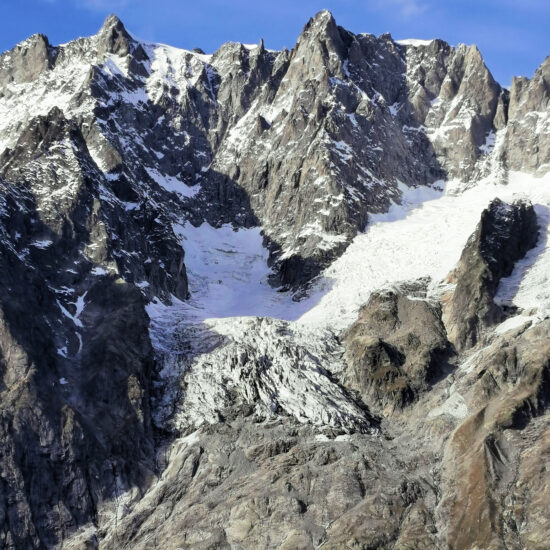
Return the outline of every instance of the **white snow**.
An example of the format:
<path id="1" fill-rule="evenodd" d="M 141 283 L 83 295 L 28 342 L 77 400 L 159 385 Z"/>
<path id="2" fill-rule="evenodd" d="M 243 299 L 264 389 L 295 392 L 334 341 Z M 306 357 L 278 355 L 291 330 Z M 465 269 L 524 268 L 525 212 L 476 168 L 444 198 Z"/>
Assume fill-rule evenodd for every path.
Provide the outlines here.
<path id="1" fill-rule="evenodd" d="M 425 40 L 421 39 L 403 39 L 399 40 L 396 40 L 396 43 L 407 46 L 411 46 L 415 47 L 426 46 L 430 45 L 434 40 L 434 39 Z"/>
<path id="2" fill-rule="evenodd" d="M 155 169 L 150 168 L 146 168 L 149 175 L 156 183 L 169 192 L 174 192 L 184 197 L 193 198 L 200 190 L 200 185 L 197 184 L 191 187 L 182 182 L 176 177 L 163 175 Z"/>
<path id="3" fill-rule="evenodd" d="M 53 240 L 36 240 L 31 243 L 31 246 L 33 246 L 40 249 L 45 249 L 49 247 L 53 244 Z"/>
<path id="4" fill-rule="evenodd" d="M 68 382 L 64 377 L 59 379 L 59 383 L 62 385 L 64 385 L 68 384 Z"/>
<path id="5" fill-rule="evenodd" d="M 468 414 L 468 408 L 464 399 L 461 394 L 455 391 L 448 398 L 443 404 L 429 411 L 428 418 L 433 418 L 443 414 L 447 414 L 456 418 L 461 419 L 466 418 Z"/>
<path id="6" fill-rule="evenodd" d="M 204 323 L 202 331 L 191 345 L 207 344 L 213 333 L 219 335 L 210 346 L 190 352 L 182 361 L 183 370 L 187 373 L 186 380 L 185 404 L 172 420 L 178 429 L 186 429 L 206 423 L 215 423 L 219 418 L 219 413 L 235 401 L 248 403 L 267 419 L 281 413 L 291 415 L 299 421 L 319 426 L 338 426 L 347 431 L 365 425 L 364 414 L 355 402 L 347 398 L 341 387 L 333 382 L 323 366 L 341 362 L 339 354 L 334 352 L 339 347 L 334 338 L 315 338 L 284 322 L 266 318 L 247 317 L 209 320 Z"/>
<path id="7" fill-rule="evenodd" d="M 207 76 L 210 87 L 210 93 L 213 99 L 212 80 L 214 70 L 209 64 L 212 59 L 211 55 L 202 54 L 172 47 L 164 44 L 141 43 L 152 60 L 150 67 L 150 73 L 146 83 L 147 98 L 156 104 L 163 96 L 166 85 L 177 90 L 179 94 L 184 95 L 189 89 L 198 84 L 204 70 Z"/>
<path id="8" fill-rule="evenodd" d="M 78 297 L 76 301 L 69 304 L 75 306 L 75 312 L 73 316 L 61 303 L 59 300 L 56 300 L 57 304 L 64 316 L 65 316 L 71 320 L 75 326 L 75 334 L 79 341 L 79 347 L 77 353 L 79 353 L 82 349 L 82 336 L 79 330 L 83 328 L 83 324 L 80 317 L 85 307 L 85 299 L 87 292 L 85 292 L 80 296 Z M 67 357 L 67 350 L 65 347 L 58 349 L 58 354 L 64 357 Z"/>
<path id="9" fill-rule="evenodd" d="M 171 55 L 172 57 L 183 56 L 191 56 L 198 59 L 203 62 L 206 63 L 210 62 L 212 58 L 212 54 L 201 54 L 193 51 L 180 48 L 177 48 L 173 46 L 162 43 L 154 43 L 148 42 L 133 35 L 133 33 L 129 33 L 134 39 L 142 44 L 146 48 L 150 50 L 162 50 L 167 55 Z"/>
<path id="10" fill-rule="evenodd" d="M 186 436 L 179 439 L 178 443 L 184 444 L 190 447 L 196 444 L 200 441 L 200 430 L 197 430 Z"/>
<path id="11" fill-rule="evenodd" d="M 495 328 L 495 333 L 500 335 L 511 330 L 526 326 L 532 322 L 533 318 L 529 316 L 525 316 L 520 314 L 507 319 Z"/>
<path id="12" fill-rule="evenodd" d="M 491 153 L 495 146 L 496 140 L 496 136 L 495 131 L 491 130 L 486 137 L 485 143 L 480 147 L 480 151 L 484 154 L 486 155 L 490 153 Z"/>
<path id="13" fill-rule="evenodd" d="M 76 326 L 81 328 L 82 324 L 78 318 L 74 315 L 72 315 L 58 300 L 57 302 L 58 306 L 62 312 L 64 316 L 65 316 L 71 320 L 72 320 L 75 325 Z"/>
<path id="14" fill-rule="evenodd" d="M 406 280 L 428 277 L 432 280 L 431 291 L 438 292 L 442 282 L 456 264 L 468 237 L 474 231 L 482 212 L 495 197 L 508 201 L 527 198 L 535 204 L 539 220 L 543 227 L 538 246 L 519 262 L 511 277 L 502 282 L 497 295 L 499 302 L 513 304 L 528 311 L 537 310 L 536 319 L 550 313 L 550 249 L 546 248 L 550 205 L 550 177 L 540 178 L 511 172 L 508 185 L 487 179 L 471 187 L 460 182 L 439 183 L 433 188 L 400 186 L 403 195 L 401 204 L 394 204 L 386 214 L 372 216 L 367 230 L 356 237 L 343 255 L 327 268 L 313 285 L 308 297 L 295 302 L 288 293 L 281 293 L 267 284 L 271 269 L 267 266 L 268 252 L 262 245 L 262 236 L 259 228 L 234 230 L 229 224 L 217 229 L 207 224 L 198 226 L 173 224 L 186 252 L 185 261 L 192 298 L 187 303 L 180 302 L 171 307 L 150 303 L 150 316 L 159 319 L 191 318 L 197 321 L 219 318 L 249 316 L 267 316 L 296 322 L 305 327 L 343 329 L 355 320 L 358 310 L 374 290 Z"/>
<path id="15" fill-rule="evenodd" d="M 393 117 L 397 116 L 397 115 L 399 111 L 402 106 L 402 104 L 398 102 L 397 102 L 388 107 L 390 108 L 389 109 L 390 113 Z"/>
<path id="16" fill-rule="evenodd" d="M 401 184 L 402 204 L 394 204 L 387 214 L 373 216 L 367 230 L 357 236 L 344 254 L 323 272 L 312 288 L 309 297 L 299 301 L 269 286 L 268 254 L 263 245 L 259 228 L 234 230 L 229 224 L 216 229 L 206 223 L 196 228 L 189 223 L 172 226 L 186 252 L 185 261 L 190 283 L 191 300 L 183 302 L 174 299 L 171 306 L 156 300 L 147 305 L 147 311 L 151 319 L 151 339 L 162 360 L 161 378 L 165 386 L 164 399 L 158 406 L 157 423 L 174 422 L 177 427 L 186 428 L 216 421 L 219 409 L 227 405 L 232 391 L 238 392 L 246 402 L 257 391 L 256 409 L 263 414 L 275 414 L 281 410 L 301 421 L 319 425 L 348 425 L 359 422 L 360 414 L 319 369 L 319 365 L 330 365 L 331 372 L 339 372 L 341 359 L 337 348 L 330 349 L 331 333 L 346 327 L 355 320 L 359 309 L 374 290 L 403 281 L 423 277 L 431 278 L 430 292 L 436 295 L 446 286 L 442 282 L 454 267 L 470 234 L 474 231 L 483 209 L 497 196 L 503 200 L 530 199 L 536 206 L 543 229 L 539 245 L 516 269 L 499 290 L 499 298 L 520 308 L 533 306 L 533 310 L 509 319 L 494 329 L 497 334 L 539 319 L 550 312 L 550 285 L 544 283 L 550 268 L 550 252 L 546 247 L 546 209 L 550 207 L 550 175 L 543 179 L 511 173 L 508 185 L 487 180 L 477 183 L 450 182 L 429 188 L 410 189 Z M 430 419 L 443 414 L 462 419 L 469 413 L 465 399 L 457 392 L 450 391 L 448 398 L 430 412 Z M 170 417 L 178 398 L 179 379 L 185 371 L 188 383 L 185 409 Z M 459 367 L 461 372 L 468 373 L 477 366 L 475 352 Z M 269 366 L 265 371 L 256 367 L 262 356 Z M 277 389 L 274 393 L 265 392 L 265 388 Z M 287 321 L 273 321 L 270 317 Z"/>
<path id="17" fill-rule="evenodd" d="M 513 304 L 529 312 L 537 311 L 536 318 L 539 319 L 550 313 L 550 249 L 548 245 L 548 239 L 550 219 L 550 178 L 535 179 L 525 177 L 524 191 L 529 195 L 535 207 L 540 228 L 539 238 L 536 246 L 526 254 L 522 260 L 518 261 L 512 274 L 507 278 L 501 280 L 495 299 L 498 304 Z"/>
<path id="18" fill-rule="evenodd" d="M 268 283 L 268 278 L 272 271 L 267 264 L 268 252 L 263 246 L 260 228 L 234 230 L 230 224 L 217 229 L 205 223 L 198 227 L 186 222 L 185 225 L 173 224 L 174 232 L 179 237 L 185 252 L 185 265 L 188 273 L 191 298 L 184 307 L 188 309 L 187 314 L 198 320 L 210 318 L 241 316 L 268 316 L 284 318 L 286 313 L 295 316 L 299 305 L 292 301 L 289 295 L 276 292 Z"/>
<path id="19" fill-rule="evenodd" d="M 550 176 L 542 179 L 518 173 L 511 173 L 508 185 L 499 184 L 486 180 L 466 190 L 457 182 L 449 182 L 444 193 L 424 188 L 405 190 L 403 204 L 393 206 L 387 214 L 372 217 L 373 221 L 364 233 L 357 236 L 345 253 L 326 270 L 309 300 L 314 304 L 300 319 L 300 323 L 343 328 L 355 320 L 359 307 L 366 302 L 372 290 L 404 280 L 430 276 L 434 289 L 454 267 L 470 234 L 474 231 L 483 210 L 495 196 L 505 200 L 530 199 L 536 207 L 539 218 L 544 228 L 541 243 L 518 266 L 511 277 L 511 284 L 499 292 L 499 298 L 526 309 L 539 308 L 541 315 L 550 311 L 550 251 L 545 247 L 550 203 Z M 519 288 L 513 297 L 508 290 L 515 285 Z"/>
<path id="20" fill-rule="evenodd" d="M 81 314 L 84 309 L 85 305 L 85 298 L 88 292 L 84 292 L 81 296 L 77 298 L 76 302 L 74 304 L 76 309 L 75 316 L 76 319 L 79 319 Z M 82 326 L 81 322 L 79 326 Z"/>
<path id="21" fill-rule="evenodd" d="M 465 373 L 469 373 L 473 371 L 476 367 L 478 363 L 477 360 L 481 356 L 484 349 L 479 349 L 475 351 L 460 364 L 459 369 L 465 372 Z"/>

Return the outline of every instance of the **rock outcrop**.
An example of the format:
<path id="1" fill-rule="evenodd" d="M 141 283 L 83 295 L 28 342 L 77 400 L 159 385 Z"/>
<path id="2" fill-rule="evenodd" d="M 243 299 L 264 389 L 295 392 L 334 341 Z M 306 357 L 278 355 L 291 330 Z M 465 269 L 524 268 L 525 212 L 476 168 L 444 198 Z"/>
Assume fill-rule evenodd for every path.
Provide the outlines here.
<path id="1" fill-rule="evenodd" d="M 501 279 L 510 275 L 516 262 L 525 256 L 528 250 L 535 246 L 538 236 L 538 228 L 536 215 L 532 205 L 523 203 L 507 204 L 496 198 L 482 214 L 480 222 L 475 232 L 470 238 L 456 269 L 449 277 L 449 281 L 456 285 L 444 305 L 444 320 L 452 343 L 460 351 L 473 346 L 480 340 L 480 336 L 484 329 L 502 320 L 504 316 L 502 309 L 493 300 Z"/>
<path id="2" fill-rule="evenodd" d="M 359 318 L 347 331 L 345 337 L 347 367 L 343 381 L 346 386 L 358 391 L 365 403 L 376 404 L 387 413 L 411 403 L 419 393 L 428 389 L 432 383 L 448 373 L 447 362 L 451 355 L 451 351 L 444 325 L 441 320 L 440 306 L 431 302 L 426 296 L 426 288 L 421 284 L 382 291 L 373 294 L 366 305 L 360 310 Z"/>

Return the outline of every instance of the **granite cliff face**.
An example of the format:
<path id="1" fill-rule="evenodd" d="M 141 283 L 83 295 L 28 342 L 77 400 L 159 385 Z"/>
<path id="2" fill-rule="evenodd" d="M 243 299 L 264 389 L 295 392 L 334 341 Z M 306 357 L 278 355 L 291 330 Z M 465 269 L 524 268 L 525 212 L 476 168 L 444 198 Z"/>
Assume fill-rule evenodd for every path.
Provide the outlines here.
<path id="1" fill-rule="evenodd" d="M 349 33 L 324 10 L 308 21 L 293 49 L 274 52 L 263 45 L 225 44 L 212 55 L 143 42 L 132 36 L 115 16 L 109 16 L 97 35 L 54 47 L 44 35 L 35 35 L 0 56 L 0 548 L 366 548 L 547 548 L 550 372 L 547 226 L 550 218 L 548 61 L 530 79 L 516 78 L 509 92 L 494 81 L 477 47 Z"/>

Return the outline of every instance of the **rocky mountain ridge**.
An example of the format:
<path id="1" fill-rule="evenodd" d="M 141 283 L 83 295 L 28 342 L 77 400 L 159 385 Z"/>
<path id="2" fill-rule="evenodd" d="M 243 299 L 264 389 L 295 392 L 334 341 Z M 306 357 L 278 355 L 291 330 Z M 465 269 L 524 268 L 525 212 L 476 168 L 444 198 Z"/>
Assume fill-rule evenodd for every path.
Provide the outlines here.
<path id="1" fill-rule="evenodd" d="M 384 212 L 400 195 L 400 184 L 411 186 L 431 184 L 444 177 L 479 178 L 488 155 L 503 168 L 532 170 L 523 152 L 534 149 L 545 134 L 530 135 L 532 142 L 521 147 L 504 137 L 546 112 L 543 66 L 532 81 L 514 80 L 511 109 L 509 94 L 494 81 L 475 46 L 453 48 L 438 39 L 422 46 L 402 46 L 388 36 L 354 35 L 337 26 L 329 12 L 321 12 L 307 24 L 293 51 L 271 52 L 261 45 L 252 48 L 228 43 L 212 56 L 142 43 L 131 37 L 116 17 L 108 18 L 98 35 L 53 48 L 44 36 L 37 35 L 2 56 L 5 85 L 2 92 L 5 113 L 16 104 L 21 116 L 5 116 L 4 149 L 19 135 L 10 125 L 24 125 L 36 115 L 47 116 L 54 105 L 79 123 L 87 146 L 97 166 L 109 176 L 111 188 L 133 203 L 146 194 L 144 188 L 167 179 L 160 192 L 176 189 L 178 179 L 191 189 L 179 185 L 179 193 L 201 204 L 184 206 L 184 216 L 193 222 L 234 223 L 244 226 L 261 225 L 284 283 L 302 283 L 338 254 L 368 220 L 368 213 Z M 35 93 L 27 88 L 28 106 L 17 99 L 19 87 L 29 88 L 29 81 L 37 84 Z M 538 102 L 525 121 L 520 104 Z M 489 155 L 498 133 L 502 129 L 504 145 Z M 538 158 L 533 164 L 543 170 L 547 159 Z M 158 150 L 159 135 L 169 140 Z M 301 265 L 296 281 L 292 265 Z"/>
<path id="2" fill-rule="evenodd" d="M 324 10 L 307 23 L 292 51 L 271 52 L 263 45 L 226 44 L 212 55 L 143 42 L 132 36 L 115 16 L 109 16 L 97 35 L 57 46 L 37 34 L 0 56 L 0 362 L 1 366 L 0 548 L 544 548 L 549 385 L 548 322 L 550 299 L 544 292 L 548 211 L 548 87 L 545 61 L 531 80 L 516 78 L 509 92 L 494 81 L 477 48 L 435 40 L 420 44 L 346 31 Z M 439 242 L 433 232 L 451 228 Z"/>

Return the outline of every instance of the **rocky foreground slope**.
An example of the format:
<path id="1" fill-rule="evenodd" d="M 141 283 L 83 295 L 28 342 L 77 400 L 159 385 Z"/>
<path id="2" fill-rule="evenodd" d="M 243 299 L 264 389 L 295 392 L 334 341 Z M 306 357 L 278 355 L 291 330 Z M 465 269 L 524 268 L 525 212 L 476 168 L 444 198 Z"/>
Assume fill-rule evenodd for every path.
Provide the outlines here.
<path id="1" fill-rule="evenodd" d="M 351 34 L 324 10 L 308 22 L 293 49 L 276 52 L 259 45 L 226 44 L 212 55 L 143 42 L 132 36 L 115 16 L 109 17 L 97 35 L 54 47 L 44 35 L 34 35 L 0 58 L 0 548 L 174 548 L 541 549 L 548 548 L 550 352 L 550 249 L 546 248 L 550 206 L 550 65 L 546 60 L 532 79 L 516 78 L 509 91 L 495 82 L 475 45 L 452 47 L 442 41 L 394 41 L 390 35 Z"/>

